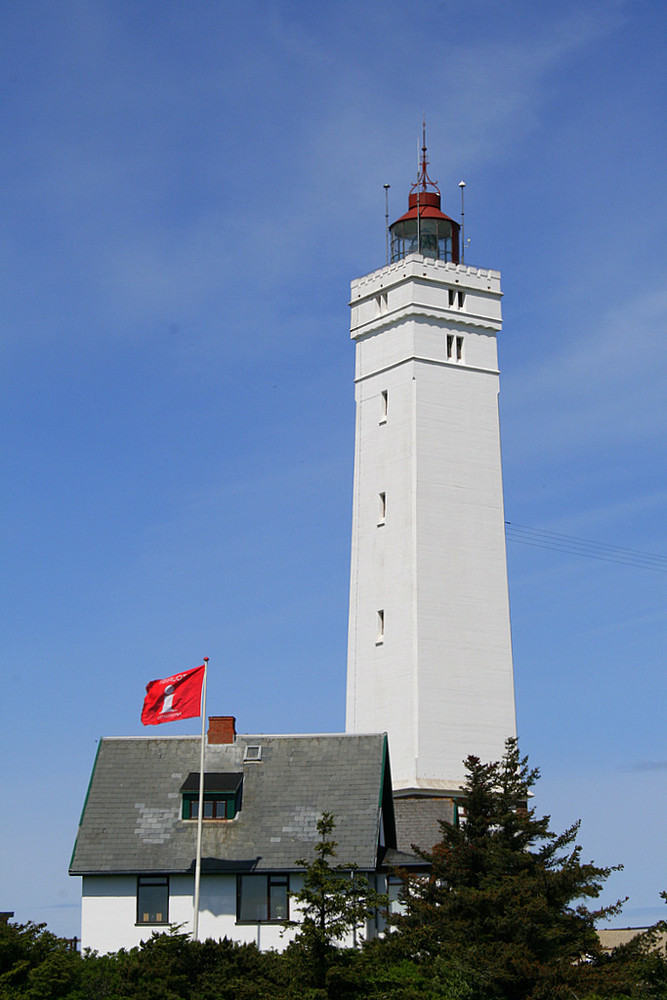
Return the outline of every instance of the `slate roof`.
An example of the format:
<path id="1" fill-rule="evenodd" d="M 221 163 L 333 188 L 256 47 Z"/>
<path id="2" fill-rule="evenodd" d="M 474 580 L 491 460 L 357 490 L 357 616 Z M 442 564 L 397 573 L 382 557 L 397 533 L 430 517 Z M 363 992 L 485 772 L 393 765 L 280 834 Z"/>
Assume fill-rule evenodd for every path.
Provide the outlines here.
<path id="1" fill-rule="evenodd" d="M 430 797 L 395 797 L 394 802 L 397 842 L 398 851 L 411 852 L 413 845 L 430 852 L 434 845 L 442 840 L 440 820 L 451 824 L 455 822 L 455 810 L 453 800 L 448 798 Z"/>
<path id="2" fill-rule="evenodd" d="M 381 853 L 381 871 L 390 873 L 395 869 L 408 869 L 413 872 L 422 871 L 428 871 L 429 865 L 413 853 L 398 850 L 391 848 L 386 848 Z"/>
<path id="3" fill-rule="evenodd" d="M 238 736 L 233 744 L 213 744 L 206 747 L 205 774 L 243 772 L 241 808 L 233 820 L 203 822 L 202 871 L 282 871 L 298 868 L 297 859 L 314 859 L 314 845 L 318 838 L 316 824 L 323 811 L 334 813 L 336 824 L 332 838 L 338 842 L 336 862 L 374 871 L 377 865 L 381 810 L 383 814 L 387 847 L 396 848 L 386 735 Z M 100 742 L 70 867 L 70 874 L 173 873 L 194 870 L 197 822 L 181 820 L 181 788 L 191 772 L 199 772 L 200 739 L 196 737 L 164 737 L 160 738 L 105 738 Z M 261 762 L 244 762 L 244 746 L 261 744 Z"/>

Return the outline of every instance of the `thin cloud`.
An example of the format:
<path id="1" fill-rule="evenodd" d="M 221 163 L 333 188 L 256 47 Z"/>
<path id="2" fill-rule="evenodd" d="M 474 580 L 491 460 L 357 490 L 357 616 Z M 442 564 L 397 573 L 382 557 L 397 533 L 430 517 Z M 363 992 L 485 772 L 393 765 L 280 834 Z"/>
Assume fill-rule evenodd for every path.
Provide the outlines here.
<path id="1" fill-rule="evenodd" d="M 647 287 L 643 292 L 627 299 L 621 311 L 616 304 L 600 317 L 590 311 L 574 319 L 577 327 L 559 342 L 559 349 L 537 364 L 522 369 L 519 375 L 509 375 L 504 381 L 505 416 L 512 424 L 513 448 L 520 442 L 524 453 L 530 449 L 540 456 L 547 450 L 552 458 L 565 449 L 569 455 L 594 448 L 614 447 L 640 439 L 644 442 L 662 439 L 667 428 L 667 413 L 664 407 L 664 386 L 667 375 L 667 345 L 663 332 L 667 325 L 667 292 L 661 287 Z"/>

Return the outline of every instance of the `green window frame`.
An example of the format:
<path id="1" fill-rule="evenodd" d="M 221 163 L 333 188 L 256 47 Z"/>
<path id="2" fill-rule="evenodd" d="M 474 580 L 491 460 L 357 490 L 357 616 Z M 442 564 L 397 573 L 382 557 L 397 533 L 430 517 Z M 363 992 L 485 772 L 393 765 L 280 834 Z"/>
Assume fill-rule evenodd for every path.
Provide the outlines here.
<path id="1" fill-rule="evenodd" d="M 238 810 L 238 793 L 205 793 L 203 799 L 203 820 L 229 820 L 234 818 Z M 198 816 L 199 797 L 197 793 L 183 795 L 183 810 L 182 817 L 186 820 L 196 820 Z"/>
<path id="2" fill-rule="evenodd" d="M 203 792 L 203 819 L 209 821 L 223 821 L 232 820 L 241 809 L 243 773 L 239 772 L 205 772 Z M 182 802 L 182 810 L 181 815 L 183 820 L 197 820 L 199 808 L 200 776 L 198 772 L 191 772 L 181 786 Z"/>

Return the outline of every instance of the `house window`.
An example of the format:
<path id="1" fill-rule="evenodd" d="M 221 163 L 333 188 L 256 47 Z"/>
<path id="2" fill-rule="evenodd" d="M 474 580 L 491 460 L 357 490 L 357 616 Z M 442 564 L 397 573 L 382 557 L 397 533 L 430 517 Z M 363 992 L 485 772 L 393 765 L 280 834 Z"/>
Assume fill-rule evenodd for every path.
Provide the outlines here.
<path id="1" fill-rule="evenodd" d="M 235 796 L 217 796 L 205 795 L 203 803 L 203 819 L 209 820 L 222 820 L 233 819 L 236 814 L 236 807 Z M 184 796 L 183 819 L 198 819 L 199 805 L 198 796 Z"/>
<path id="2" fill-rule="evenodd" d="M 168 924 L 169 881 L 167 876 L 139 876 L 137 882 L 137 924 Z"/>
<path id="3" fill-rule="evenodd" d="M 263 922 L 282 922 L 288 919 L 289 879 L 288 875 L 254 875 L 241 875 L 237 877 L 237 921 L 254 923 Z"/>
<path id="4" fill-rule="evenodd" d="M 387 421 L 388 409 L 388 390 L 382 390 L 380 396 L 380 417 L 379 422 L 383 423 Z"/>
<path id="5" fill-rule="evenodd" d="M 467 811 L 465 803 L 456 799 L 454 802 L 454 825 L 457 827 L 465 826 L 467 819 Z"/>
<path id="6" fill-rule="evenodd" d="M 241 807 L 241 790 L 243 775 L 239 773 L 204 773 L 203 819 L 220 821 L 233 819 Z M 181 787 L 182 798 L 182 819 L 187 820 L 197 820 L 199 813 L 199 773 L 192 771 Z"/>
<path id="7" fill-rule="evenodd" d="M 405 913 L 405 905 L 400 898 L 401 889 L 403 888 L 403 879 L 398 876 L 392 875 L 387 876 L 386 892 L 388 899 L 388 911 L 390 914 Z"/>

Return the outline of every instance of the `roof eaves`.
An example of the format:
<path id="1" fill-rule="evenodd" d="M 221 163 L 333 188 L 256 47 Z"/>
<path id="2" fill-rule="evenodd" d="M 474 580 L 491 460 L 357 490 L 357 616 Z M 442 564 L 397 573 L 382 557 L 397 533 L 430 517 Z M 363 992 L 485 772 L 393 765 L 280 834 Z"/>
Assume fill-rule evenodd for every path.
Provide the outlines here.
<path id="1" fill-rule="evenodd" d="M 79 822 L 77 830 L 77 834 L 73 847 L 68 870 L 70 874 L 74 861 L 78 840 L 78 834 L 82 825 L 85 811 L 90 794 L 94 776 L 103 740 L 101 737 L 97 742 L 96 753 L 83 804 L 81 811 Z"/>

